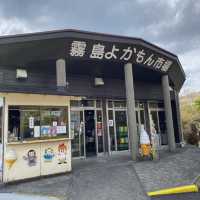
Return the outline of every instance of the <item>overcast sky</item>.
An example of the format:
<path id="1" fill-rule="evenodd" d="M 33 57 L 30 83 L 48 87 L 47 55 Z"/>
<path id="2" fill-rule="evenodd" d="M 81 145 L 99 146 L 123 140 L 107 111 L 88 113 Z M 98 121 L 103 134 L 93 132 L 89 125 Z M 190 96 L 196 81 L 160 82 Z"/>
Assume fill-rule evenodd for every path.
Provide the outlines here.
<path id="1" fill-rule="evenodd" d="M 178 55 L 187 76 L 187 80 L 181 92 L 186 93 L 190 91 L 199 91 L 200 81 L 200 1 L 198 0 L 111 0 L 28 0 L 0 0 L 0 35 L 4 35 L 20 33 L 24 33 L 60 29 L 72 28 L 91 31 L 118 34 L 127 36 L 140 37 L 148 41 L 156 44 Z"/>

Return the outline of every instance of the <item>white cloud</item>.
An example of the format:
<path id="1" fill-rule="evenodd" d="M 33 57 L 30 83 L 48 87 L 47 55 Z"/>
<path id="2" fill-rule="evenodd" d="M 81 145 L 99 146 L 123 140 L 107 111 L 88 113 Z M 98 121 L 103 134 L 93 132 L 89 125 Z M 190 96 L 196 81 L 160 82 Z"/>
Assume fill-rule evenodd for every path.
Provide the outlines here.
<path id="1" fill-rule="evenodd" d="M 180 55 L 179 58 L 186 73 L 186 81 L 182 89 L 181 93 L 187 93 L 195 91 L 199 91 L 200 85 L 200 58 L 199 60 L 200 47 Z"/>
<path id="2" fill-rule="evenodd" d="M 31 32 L 32 31 L 31 27 L 24 22 L 22 21 L 24 20 L 20 20 L 14 17 L 15 18 L 0 18 L 0 35 L 5 35 L 14 34 Z"/>

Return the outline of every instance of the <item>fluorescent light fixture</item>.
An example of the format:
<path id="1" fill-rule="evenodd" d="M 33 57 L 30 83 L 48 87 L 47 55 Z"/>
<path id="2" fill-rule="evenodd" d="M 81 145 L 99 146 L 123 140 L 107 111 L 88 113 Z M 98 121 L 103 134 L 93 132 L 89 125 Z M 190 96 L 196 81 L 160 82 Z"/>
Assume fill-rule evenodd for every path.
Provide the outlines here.
<path id="1" fill-rule="evenodd" d="M 23 69 L 16 69 L 16 78 L 19 79 L 27 79 L 28 75 L 27 74 L 27 70 Z"/>
<path id="2" fill-rule="evenodd" d="M 95 86 L 100 86 L 104 85 L 104 81 L 103 78 L 95 77 L 94 82 Z"/>

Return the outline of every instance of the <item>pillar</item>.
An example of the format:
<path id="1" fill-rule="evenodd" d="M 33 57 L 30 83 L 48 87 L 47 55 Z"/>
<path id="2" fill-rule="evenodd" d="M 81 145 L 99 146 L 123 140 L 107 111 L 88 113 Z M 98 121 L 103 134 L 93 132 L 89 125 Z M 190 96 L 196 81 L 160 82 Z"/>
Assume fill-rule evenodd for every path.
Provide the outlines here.
<path id="1" fill-rule="evenodd" d="M 180 143 L 184 143 L 183 130 L 181 116 L 180 106 L 179 95 L 177 91 L 175 89 L 174 91 L 175 98 L 176 108 L 177 118 L 179 133 L 179 141 Z"/>
<path id="2" fill-rule="evenodd" d="M 174 151 L 176 147 L 174 133 L 173 121 L 172 117 L 172 113 L 171 100 L 170 95 L 169 84 L 168 75 L 163 75 L 162 78 L 162 83 L 163 93 L 164 101 L 165 113 L 166 123 L 168 139 L 169 150 L 172 151 Z"/>
<path id="3" fill-rule="evenodd" d="M 127 63 L 124 67 L 125 77 L 126 96 L 127 106 L 127 111 L 128 121 L 127 119 L 128 125 L 129 135 L 130 147 L 130 151 L 132 159 L 135 160 L 137 159 L 139 147 L 138 149 L 138 137 L 136 121 L 135 102 L 134 87 L 133 78 L 132 65 L 131 63 Z"/>
<path id="4" fill-rule="evenodd" d="M 106 104 L 106 100 L 104 97 L 102 100 L 102 104 L 103 118 L 103 122 L 104 138 L 104 153 L 107 154 L 109 153 L 109 149 L 108 136 L 108 129 L 107 122 L 108 124 L 107 113 Z"/>
<path id="5" fill-rule="evenodd" d="M 60 89 L 64 89 L 66 86 L 66 64 L 65 59 L 58 59 L 56 62 L 56 71 L 57 87 Z"/>

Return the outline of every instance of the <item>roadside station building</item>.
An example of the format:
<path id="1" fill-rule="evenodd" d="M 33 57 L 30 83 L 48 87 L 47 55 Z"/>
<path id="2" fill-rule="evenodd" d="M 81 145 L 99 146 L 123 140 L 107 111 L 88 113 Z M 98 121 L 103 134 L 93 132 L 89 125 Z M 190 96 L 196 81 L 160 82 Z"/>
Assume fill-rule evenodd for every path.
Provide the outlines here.
<path id="1" fill-rule="evenodd" d="M 8 182 L 23 179 L 71 171 L 71 157 L 79 157 L 98 156 L 104 154 L 112 154 L 129 150 L 133 159 L 137 158 L 140 125 L 144 125 L 146 131 L 150 134 L 153 127 L 159 136 L 161 146 L 168 147 L 170 151 L 174 151 L 176 147 L 182 140 L 182 136 L 178 94 L 185 80 L 185 74 L 177 56 L 165 50 L 142 39 L 81 31 L 73 30 L 62 30 L 29 34 L 6 36 L 0 38 L 0 113 L 1 121 L 0 125 L 1 137 L 2 167 L 2 182 Z"/>

